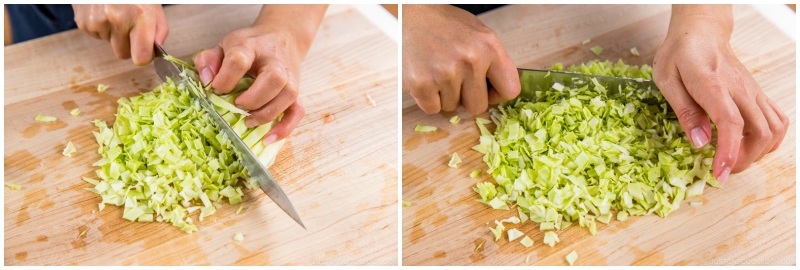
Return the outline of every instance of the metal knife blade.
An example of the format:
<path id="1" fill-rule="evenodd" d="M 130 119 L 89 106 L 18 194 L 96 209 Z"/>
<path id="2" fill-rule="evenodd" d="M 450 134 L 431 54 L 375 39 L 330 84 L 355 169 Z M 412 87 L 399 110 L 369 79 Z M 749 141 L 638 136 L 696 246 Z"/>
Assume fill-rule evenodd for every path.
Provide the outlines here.
<path id="1" fill-rule="evenodd" d="M 658 88 L 652 80 L 635 79 L 572 73 L 518 68 L 518 71 L 522 90 L 520 96 L 523 98 L 530 99 L 534 98 L 535 92 L 551 90 L 554 83 L 559 83 L 564 86 L 572 88 L 581 87 L 587 84 L 594 78 L 607 89 L 610 96 L 618 95 L 621 89 L 629 85 L 633 85 L 640 89 L 645 89 L 658 92 Z M 645 99 L 644 103 L 650 103 L 654 101 Z"/>
<path id="2" fill-rule="evenodd" d="M 167 54 L 160 45 L 154 43 L 155 52 L 155 56 L 153 61 L 156 72 L 163 82 L 167 77 L 171 77 L 175 82 L 183 82 L 192 89 L 191 93 L 194 98 L 199 101 L 200 106 L 209 114 L 216 124 L 231 141 L 243 164 L 248 171 L 250 176 L 257 180 L 261 189 L 270 198 L 284 211 L 301 226 L 305 229 L 305 226 L 287 196 L 277 183 L 275 179 L 235 132 L 213 107 L 204 95 L 198 93 L 203 93 L 203 89 L 197 89 L 197 86 L 185 80 L 180 74 L 180 70 L 174 63 L 163 58 Z"/>

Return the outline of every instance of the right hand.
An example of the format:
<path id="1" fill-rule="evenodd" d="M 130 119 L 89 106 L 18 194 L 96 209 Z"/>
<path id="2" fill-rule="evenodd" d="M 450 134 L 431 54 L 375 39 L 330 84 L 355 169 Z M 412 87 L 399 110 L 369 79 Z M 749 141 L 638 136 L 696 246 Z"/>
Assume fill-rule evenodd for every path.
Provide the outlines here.
<path id="1" fill-rule="evenodd" d="M 73 4 L 75 21 L 80 29 L 95 38 L 109 41 L 117 58 L 124 59 L 132 58 L 134 64 L 142 66 L 150 63 L 154 55 L 153 43 L 163 44 L 168 34 L 169 30 L 164 12 L 161 5 L 83 5 Z"/>
<path id="2" fill-rule="evenodd" d="M 473 15 L 459 8 L 447 5 L 403 5 L 403 90 L 409 93 L 416 101 L 419 107 L 427 113 L 432 114 L 443 111 L 455 111 L 460 104 L 464 106 L 467 112 L 476 115 L 486 111 L 489 104 L 495 104 L 515 98 L 520 92 L 519 76 L 516 67 L 496 34 Z M 491 90 L 487 88 L 487 77 L 492 86 Z"/>

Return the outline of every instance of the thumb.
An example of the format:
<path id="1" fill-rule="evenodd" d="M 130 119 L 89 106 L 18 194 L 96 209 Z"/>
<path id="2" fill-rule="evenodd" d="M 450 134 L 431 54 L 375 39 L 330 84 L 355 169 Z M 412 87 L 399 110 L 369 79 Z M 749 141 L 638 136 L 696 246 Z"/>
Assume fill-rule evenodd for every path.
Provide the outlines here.
<path id="1" fill-rule="evenodd" d="M 677 116 L 680 124 L 693 146 L 697 148 L 701 148 L 709 143 L 712 133 L 709 120 L 704 110 L 689 93 L 678 75 L 668 75 L 666 81 L 655 81 L 662 93 Z"/>
<path id="2" fill-rule="evenodd" d="M 197 68 L 200 78 L 200 79 L 204 86 L 209 85 L 218 72 L 221 66 L 224 54 L 222 48 L 218 46 L 211 49 L 204 50 L 196 55 L 194 59 L 195 67 Z"/>

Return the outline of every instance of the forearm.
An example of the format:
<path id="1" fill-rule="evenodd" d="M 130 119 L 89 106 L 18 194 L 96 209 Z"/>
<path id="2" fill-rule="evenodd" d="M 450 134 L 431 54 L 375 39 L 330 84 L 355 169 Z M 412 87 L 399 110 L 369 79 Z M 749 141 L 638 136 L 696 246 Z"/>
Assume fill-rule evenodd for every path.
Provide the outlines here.
<path id="1" fill-rule="evenodd" d="M 733 30 L 733 17 L 731 5 L 684 5 L 676 4 L 672 6 L 672 13 L 669 27 L 668 36 L 675 35 L 687 35 L 693 32 L 701 32 L 705 35 L 713 35 L 721 37 L 728 41 Z"/>
<path id="2" fill-rule="evenodd" d="M 318 28 L 327 9 L 328 5 L 287 5 L 278 4 L 274 5 L 264 5 L 261 10 L 253 26 L 265 29 L 270 32 L 280 32 L 285 34 L 296 42 L 297 51 L 304 57 L 310 47 Z"/>

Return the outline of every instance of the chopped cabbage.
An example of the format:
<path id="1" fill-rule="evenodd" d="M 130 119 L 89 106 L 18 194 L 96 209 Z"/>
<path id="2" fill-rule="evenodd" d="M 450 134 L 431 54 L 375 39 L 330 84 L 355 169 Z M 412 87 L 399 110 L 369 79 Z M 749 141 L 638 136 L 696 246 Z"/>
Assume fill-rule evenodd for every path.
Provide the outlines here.
<path id="1" fill-rule="evenodd" d="M 596 222 L 609 223 L 615 213 L 617 220 L 624 221 L 630 216 L 640 216 L 654 213 L 663 218 L 678 208 L 683 199 L 699 195 L 706 184 L 715 187 L 719 186 L 711 171 L 714 155 L 715 147 L 710 144 L 698 149 L 693 147 L 661 94 L 650 89 L 638 89 L 634 84 L 615 90 L 593 81 L 575 83 L 577 87 L 565 87 L 560 91 L 537 91 L 528 95 L 532 100 L 520 98 L 505 103 L 490 111 L 491 119 L 476 118 L 476 123 L 480 131 L 479 144 L 472 148 L 481 153 L 493 181 L 478 182 L 473 190 L 480 195 L 480 201 L 496 209 L 508 210 L 508 204 L 516 206 L 523 223 L 528 219 L 539 224 L 541 230 L 565 229 L 574 223 L 589 230 L 594 235 L 597 230 Z M 652 69 L 648 66 L 629 66 L 620 61 L 616 63 L 592 61 L 586 64 L 565 68 L 557 63 L 551 70 L 652 80 Z M 493 122 L 497 128 L 491 133 L 485 126 Z"/>

